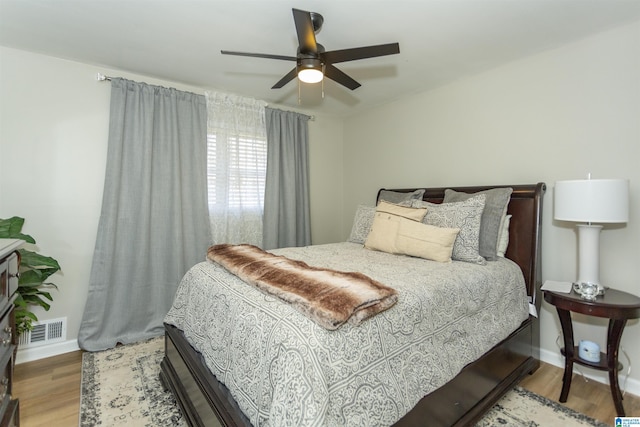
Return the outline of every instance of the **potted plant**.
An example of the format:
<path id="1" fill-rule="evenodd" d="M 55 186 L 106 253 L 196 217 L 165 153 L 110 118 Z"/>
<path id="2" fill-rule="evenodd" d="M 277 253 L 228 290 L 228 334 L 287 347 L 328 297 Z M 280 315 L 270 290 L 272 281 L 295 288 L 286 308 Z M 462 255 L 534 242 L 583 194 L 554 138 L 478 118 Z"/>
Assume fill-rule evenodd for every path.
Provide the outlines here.
<path id="1" fill-rule="evenodd" d="M 15 309 L 16 330 L 19 335 L 26 331 L 33 330 L 32 322 L 38 320 L 36 315 L 31 310 L 33 306 L 39 306 L 48 311 L 50 307 L 49 301 L 54 301 L 48 289 L 53 288 L 57 289 L 56 285 L 46 281 L 50 276 L 60 270 L 60 266 L 56 260 L 50 257 L 41 255 L 33 251 L 22 248 L 18 250 L 20 254 L 20 273 L 16 298 L 14 303 Z M 25 219 L 18 217 L 13 217 L 8 219 L 0 219 L 0 238 L 20 239 L 35 246 L 36 241 L 29 235 L 21 233 Z"/>

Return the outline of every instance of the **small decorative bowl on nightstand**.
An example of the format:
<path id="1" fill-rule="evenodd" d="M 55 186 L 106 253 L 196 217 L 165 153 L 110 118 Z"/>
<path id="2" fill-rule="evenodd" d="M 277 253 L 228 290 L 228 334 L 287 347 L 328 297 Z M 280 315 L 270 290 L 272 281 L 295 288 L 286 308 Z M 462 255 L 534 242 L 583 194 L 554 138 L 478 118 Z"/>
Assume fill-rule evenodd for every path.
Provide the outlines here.
<path id="1" fill-rule="evenodd" d="M 577 283 L 573 282 L 573 290 L 584 299 L 590 301 L 595 301 L 597 297 L 605 294 L 607 287 L 603 285 L 589 282 L 585 282 Z"/>

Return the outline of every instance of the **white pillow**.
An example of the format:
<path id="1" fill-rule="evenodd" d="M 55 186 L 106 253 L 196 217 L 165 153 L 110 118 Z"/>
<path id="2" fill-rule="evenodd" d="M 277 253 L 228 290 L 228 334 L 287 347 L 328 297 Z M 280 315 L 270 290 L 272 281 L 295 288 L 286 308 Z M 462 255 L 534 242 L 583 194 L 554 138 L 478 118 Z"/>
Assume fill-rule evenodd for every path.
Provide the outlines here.
<path id="1" fill-rule="evenodd" d="M 513 215 L 506 215 L 502 223 L 498 241 L 497 256 L 504 257 L 508 247 L 509 239 L 509 230 L 510 220 Z"/>

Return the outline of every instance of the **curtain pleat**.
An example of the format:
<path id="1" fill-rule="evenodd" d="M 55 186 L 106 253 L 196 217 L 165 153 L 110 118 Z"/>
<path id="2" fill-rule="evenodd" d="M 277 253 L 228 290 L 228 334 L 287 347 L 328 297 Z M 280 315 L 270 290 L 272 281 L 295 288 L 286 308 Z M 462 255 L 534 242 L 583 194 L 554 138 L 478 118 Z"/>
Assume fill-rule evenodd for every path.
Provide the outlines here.
<path id="1" fill-rule="evenodd" d="M 210 240 L 206 179 L 206 108 L 204 96 L 115 78 L 112 82 L 108 150 L 103 200 L 90 279 L 88 296 L 78 337 L 80 348 L 95 351 L 113 347 L 118 343 L 131 343 L 162 334 L 164 317 L 171 306 L 180 279 L 191 266 L 205 259 Z"/>
<path id="2" fill-rule="evenodd" d="M 296 246 L 305 246 L 311 244 L 309 189 L 308 130 L 308 116 L 302 114 L 266 107 L 265 111 L 267 132 L 267 167 L 265 191 L 263 230 L 263 244 L 265 249 Z"/>

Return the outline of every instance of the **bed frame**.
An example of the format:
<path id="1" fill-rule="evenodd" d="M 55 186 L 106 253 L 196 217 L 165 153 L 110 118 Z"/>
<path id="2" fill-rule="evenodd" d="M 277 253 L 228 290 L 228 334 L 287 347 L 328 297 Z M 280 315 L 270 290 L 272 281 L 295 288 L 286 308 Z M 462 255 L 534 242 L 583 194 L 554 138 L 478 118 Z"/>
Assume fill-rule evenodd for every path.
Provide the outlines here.
<path id="1" fill-rule="evenodd" d="M 473 363 L 469 364 L 451 381 L 423 398 L 414 408 L 394 425 L 399 427 L 421 425 L 428 421 L 428 426 L 464 426 L 473 424 L 522 378 L 539 367 L 539 320 L 530 315 L 511 335 Z M 160 378 L 164 386 L 173 392 L 188 423 L 192 426 L 251 426 L 250 422 L 241 411 L 226 387 L 208 370 L 201 355 L 191 347 L 180 330 L 172 325 L 165 324 L 165 356 L 161 364 Z M 541 300 L 541 228 L 542 200 L 546 187 L 544 183 L 529 185 L 505 185 L 473 187 L 446 187 L 469 193 L 499 187 L 512 187 L 513 191 L 507 212 L 513 215 L 510 225 L 509 245 L 505 256 L 517 263 L 522 269 L 530 300 L 539 312 Z M 427 188 L 422 200 L 438 203 L 442 202 L 445 188 Z M 396 189 L 392 191 L 410 192 L 416 189 Z"/>

